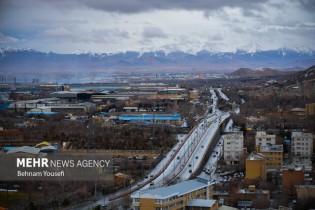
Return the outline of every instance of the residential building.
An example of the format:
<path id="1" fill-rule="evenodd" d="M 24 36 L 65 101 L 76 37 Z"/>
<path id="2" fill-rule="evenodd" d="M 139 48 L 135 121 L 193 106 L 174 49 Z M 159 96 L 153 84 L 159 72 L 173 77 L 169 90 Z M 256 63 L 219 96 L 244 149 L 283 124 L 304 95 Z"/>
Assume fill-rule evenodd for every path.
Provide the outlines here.
<path id="1" fill-rule="evenodd" d="M 264 209 L 269 207 L 270 195 L 270 191 L 268 190 L 264 190 L 258 189 L 257 190 L 255 185 L 249 185 L 248 189 L 240 189 L 237 193 L 238 207 L 242 208 L 246 208 L 250 207 L 258 209 Z"/>
<path id="2" fill-rule="evenodd" d="M 132 205 L 133 209 L 138 210 L 159 210 L 170 209 L 168 210 L 177 209 L 184 209 L 187 204 L 193 199 L 209 199 L 213 194 L 213 187 L 209 181 L 198 177 L 197 179 L 190 180 L 179 183 L 174 185 L 152 189 L 145 191 L 139 191 L 131 195 L 132 201 Z"/>
<path id="3" fill-rule="evenodd" d="M 274 135 L 267 134 L 265 131 L 257 131 L 255 138 L 256 142 L 256 146 L 261 146 L 274 145 L 275 143 L 276 136 Z"/>
<path id="4" fill-rule="evenodd" d="M 235 132 L 229 133 L 223 136 L 224 142 L 224 149 L 223 147 L 224 155 L 224 159 L 227 164 L 238 164 L 243 153 L 244 141 L 243 132 L 241 131 L 237 132 Z"/>
<path id="5" fill-rule="evenodd" d="M 295 157 L 296 160 L 300 159 L 308 159 L 312 156 L 313 150 L 313 134 L 311 133 L 296 132 L 292 132 L 291 138 L 292 140 L 292 149 L 291 147 L 292 156 Z"/>
<path id="6" fill-rule="evenodd" d="M 293 167 L 292 168 L 284 169 L 282 171 L 282 180 L 283 192 L 286 194 L 290 195 L 294 195 L 296 194 L 295 185 L 300 185 L 304 184 L 304 169 L 301 167 L 297 168 Z"/>
<path id="7" fill-rule="evenodd" d="M 266 165 L 267 169 L 273 169 L 282 168 L 283 156 L 283 145 L 272 145 L 270 146 L 261 146 L 259 152 L 265 156 L 266 156 Z"/>
<path id="8" fill-rule="evenodd" d="M 266 158 L 263 154 L 259 153 L 252 153 L 246 160 L 246 178 L 251 179 L 262 178 L 260 179 L 266 180 L 267 176 L 266 175 Z"/>
<path id="9" fill-rule="evenodd" d="M 297 185 L 296 187 L 295 185 L 297 193 L 297 197 L 298 201 L 306 199 L 315 199 L 315 185 Z"/>

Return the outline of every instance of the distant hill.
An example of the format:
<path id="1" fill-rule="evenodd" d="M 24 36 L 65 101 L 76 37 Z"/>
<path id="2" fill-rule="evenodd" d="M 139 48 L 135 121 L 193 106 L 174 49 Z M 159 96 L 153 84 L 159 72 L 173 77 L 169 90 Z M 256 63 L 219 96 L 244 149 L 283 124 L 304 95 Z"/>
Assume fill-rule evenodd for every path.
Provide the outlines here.
<path id="1" fill-rule="evenodd" d="M 301 82 L 306 81 L 315 80 L 315 65 L 313 66 L 312 66 L 303 71 L 301 71 L 291 74 L 287 77 L 288 80 L 295 83 L 297 82 Z"/>
<path id="2" fill-rule="evenodd" d="M 293 72 L 283 71 L 268 68 L 264 68 L 261 70 L 254 70 L 247 68 L 241 68 L 233 72 L 228 74 L 230 76 L 243 78 L 248 77 L 256 78 L 261 77 L 262 77 L 281 76 L 290 74 Z"/>
<path id="3" fill-rule="evenodd" d="M 243 51 L 229 52 L 215 52 L 204 50 L 193 54 L 180 51 L 168 52 L 163 51 L 145 52 L 130 52 L 130 51 L 118 53 L 90 53 L 68 54 L 60 54 L 51 52 L 47 53 L 37 51 L 29 49 L 16 49 L 0 48 L 0 72 L 13 73 L 39 73 L 80 71 L 84 72 L 98 70 L 104 71 L 105 70 L 125 71 L 130 69 L 143 70 L 154 73 L 154 71 L 166 71 L 170 70 L 179 72 L 186 71 L 229 72 L 242 67 L 253 69 L 266 67 L 270 68 L 262 71 L 254 72 L 248 70 L 241 69 L 239 75 L 276 75 L 279 73 L 275 69 L 288 69 L 293 67 L 300 68 L 306 68 L 315 64 L 315 52 L 304 52 L 284 49 L 265 51 L 247 52 Z"/>

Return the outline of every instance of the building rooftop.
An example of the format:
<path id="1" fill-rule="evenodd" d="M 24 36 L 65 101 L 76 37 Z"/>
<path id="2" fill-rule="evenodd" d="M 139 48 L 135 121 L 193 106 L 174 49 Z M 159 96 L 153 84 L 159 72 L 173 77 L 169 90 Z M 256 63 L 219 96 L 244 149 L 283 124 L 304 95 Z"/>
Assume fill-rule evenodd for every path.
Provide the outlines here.
<path id="1" fill-rule="evenodd" d="M 201 182 L 202 181 L 197 181 L 197 179 L 192 179 L 194 180 L 190 180 L 186 181 L 173 185 L 165 187 L 162 187 L 145 191 L 140 192 L 140 197 L 143 198 L 159 199 L 163 199 L 168 198 L 174 196 L 180 196 L 202 188 L 207 187 L 207 183 Z M 133 198 L 139 198 L 139 193 L 135 193 L 130 196 Z"/>
<path id="2" fill-rule="evenodd" d="M 232 207 L 223 205 L 219 207 L 218 210 L 237 210 L 239 209 Z"/>
<path id="3" fill-rule="evenodd" d="M 6 154 L 22 153 L 27 153 L 36 155 L 39 154 L 40 150 L 41 149 L 33 147 L 27 146 L 24 146 L 20 147 L 15 147 L 8 151 Z"/>
<path id="4" fill-rule="evenodd" d="M 237 131 L 235 132 L 230 132 L 224 135 L 224 138 L 228 139 L 231 138 L 239 137 L 243 137 L 243 131 Z"/>
<path id="5" fill-rule="evenodd" d="M 275 137 L 275 135 L 271 134 L 267 134 L 266 131 L 257 131 L 256 133 L 256 137 Z"/>
<path id="6" fill-rule="evenodd" d="M 297 188 L 315 188 L 315 185 L 296 185 Z"/>
<path id="7" fill-rule="evenodd" d="M 257 153 L 253 153 L 246 159 L 249 160 L 261 160 L 265 159 L 265 156 L 263 154 Z"/>
<path id="8" fill-rule="evenodd" d="M 263 152 L 283 152 L 283 145 L 272 145 L 268 146 L 261 146 L 260 151 Z"/>
<path id="9" fill-rule="evenodd" d="M 40 112 L 30 111 L 26 113 L 28 114 L 26 115 L 53 115 L 58 113 L 56 112 L 50 112 L 46 111 Z"/>
<path id="10" fill-rule="evenodd" d="M 292 137 L 299 137 L 303 136 L 304 137 L 313 137 L 313 134 L 311 133 L 295 132 L 292 132 Z"/>
<path id="11" fill-rule="evenodd" d="M 256 190 L 242 189 L 241 188 L 238 192 L 238 193 L 243 194 L 269 194 L 269 190 L 264 190 L 260 189 Z"/>
<path id="12" fill-rule="evenodd" d="M 186 206 L 195 207 L 211 207 L 215 204 L 216 200 L 206 199 L 192 199 L 192 201 L 191 199 L 187 205 L 186 203 Z"/>
<path id="13" fill-rule="evenodd" d="M 119 116 L 119 120 L 123 120 L 127 121 L 134 120 L 140 121 L 153 120 L 180 120 L 180 114 L 165 115 L 157 114 L 156 115 L 150 114 L 141 114 L 139 115 L 123 115 Z"/>

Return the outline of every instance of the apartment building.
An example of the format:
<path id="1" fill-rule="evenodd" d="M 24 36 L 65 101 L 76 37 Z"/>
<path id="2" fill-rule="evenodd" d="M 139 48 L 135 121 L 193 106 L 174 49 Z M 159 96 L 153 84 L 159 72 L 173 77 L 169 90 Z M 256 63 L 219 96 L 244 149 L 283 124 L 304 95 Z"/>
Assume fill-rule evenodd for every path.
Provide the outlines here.
<path id="1" fill-rule="evenodd" d="M 292 156 L 299 159 L 308 159 L 312 156 L 313 150 L 313 134 L 311 133 L 296 132 L 292 132 L 292 137 L 291 135 L 292 143 L 292 149 L 291 147 Z"/>
<path id="2" fill-rule="evenodd" d="M 255 138 L 256 144 L 256 146 L 263 146 L 274 145 L 275 143 L 276 137 L 277 136 L 268 134 L 264 131 L 257 131 Z"/>
<path id="3" fill-rule="evenodd" d="M 283 169 L 282 172 L 282 181 L 283 191 L 285 194 L 292 195 L 296 195 L 296 190 L 295 186 L 298 185 L 303 185 L 304 183 L 304 168 L 302 167 L 289 167 L 291 168 Z"/>
<path id="4" fill-rule="evenodd" d="M 243 153 L 244 142 L 244 138 L 243 133 L 242 131 L 238 132 L 235 132 L 229 133 L 223 136 L 224 141 L 224 145 L 223 149 L 224 153 L 224 161 L 228 164 L 238 164 Z"/>
<path id="5" fill-rule="evenodd" d="M 250 207 L 258 209 L 266 209 L 269 207 L 270 201 L 270 191 L 268 190 L 256 189 L 256 186 L 254 185 L 250 185 L 249 184 L 248 189 L 239 189 L 237 193 L 238 201 L 238 207 L 241 209 L 250 209 L 247 207 Z M 250 204 L 250 206 L 248 205 L 243 205 L 246 204 Z"/>
<path id="6" fill-rule="evenodd" d="M 263 154 L 259 153 L 252 153 L 246 160 L 246 178 L 251 179 L 261 178 L 264 180 L 266 180 L 267 176 L 266 171 L 266 158 Z"/>
<path id="7" fill-rule="evenodd" d="M 267 169 L 275 169 L 282 168 L 283 158 L 283 145 L 272 145 L 270 146 L 261 146 L 259 152 L 265 156 L 266 156 L 266 165 Z"/>
<path id="8" fill-rule="evenodd" d="M 207 180 L 198 177 L 197 179 L 190 180 L 179 183 L 174 185 L 152 189 L 145 191 L 139 191 L 131 195 L 132 201 L 132 206 L 134 210 L 163 210 L 167 209 L 170 210 L 174 210 L 185 209 L 185 207 L 191 200 L 196 199 L 208 199 L 212 197 L 213 193 L 213 187 L 211 183 Z"/>

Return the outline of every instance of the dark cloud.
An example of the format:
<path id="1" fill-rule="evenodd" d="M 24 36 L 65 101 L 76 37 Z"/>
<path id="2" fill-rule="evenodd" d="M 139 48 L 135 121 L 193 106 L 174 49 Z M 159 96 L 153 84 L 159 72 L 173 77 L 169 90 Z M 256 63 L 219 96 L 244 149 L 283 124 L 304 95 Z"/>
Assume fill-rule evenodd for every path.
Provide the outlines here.
<path id="1" fill-rule="evenodd" d="M 79 1 L 75 1 L 76 4 L 80 4 L 84 6 L 98 10 L 108 11 L 108 12 L 131 13 L 135 13 L 148 11 L 155 10 L 168 10 L 172 9 L 195 10 L 200 10 L 204 11 L 215 10 L 226 6 L 229 7 L 253 8 L 260 4 L 269 1 L 267 0 L 246 1 L 242 0 L 219 0 L 221 1 L 213 0 L 193 0 L 195 1 L 187 0 L 171 0 L 173 1 L 165 0 L 111 0 L 100 1 L 98 0 L 90 0 L 88 1 L 84 0 Z M 55 5 L 61 5 L 60 1 L 50 1 Z"/>
<path id="2" fill-rule="evenodd" d="M 154 27 L 148 27 L 144 28 L 144 29 L 142 34 L 143 38 L 147 39 L 156 38 L 167 38 L 167 36 L 161 29 Z"/>
<path id="3" fill-rule="evenodd" d="M 299 0 L 300 5 L 305 9 L 310 11 L 313 12 L 315 11 L 315 1 L 313 0 Z"/>

